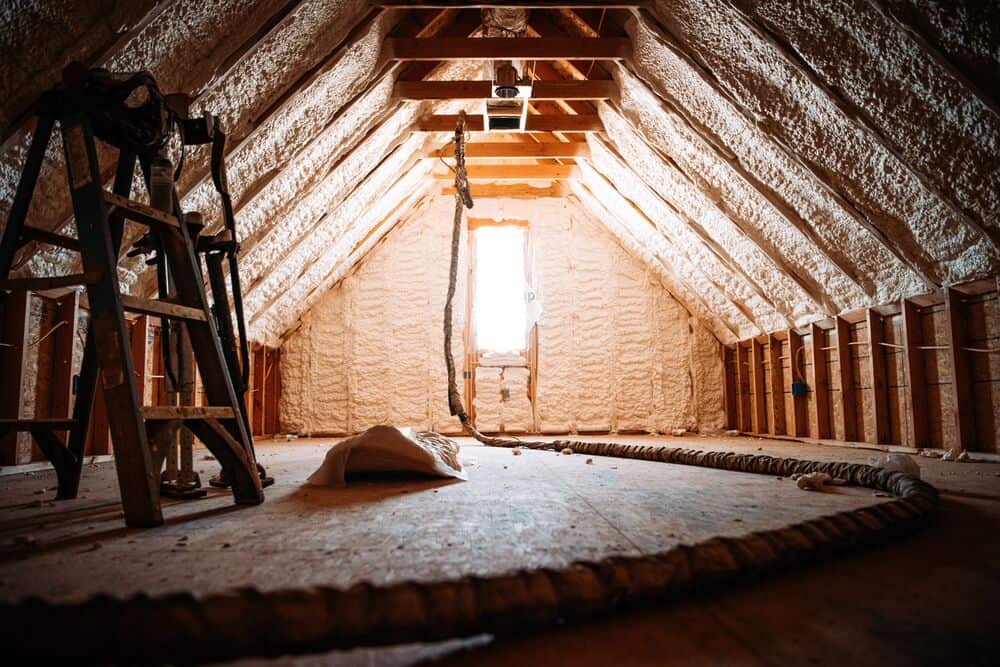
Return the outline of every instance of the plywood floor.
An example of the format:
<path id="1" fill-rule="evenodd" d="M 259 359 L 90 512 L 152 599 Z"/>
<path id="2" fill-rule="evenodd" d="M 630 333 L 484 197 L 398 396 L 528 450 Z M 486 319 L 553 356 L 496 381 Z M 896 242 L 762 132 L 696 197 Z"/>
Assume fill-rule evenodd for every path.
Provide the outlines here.
<path id="1" fill-rule="evenodd" d="M 181 590 L 207 593 L 247 584 L 266 590 L 322 584 L 346 586 L 361 580 L 383 583 L 502 572 L 519 567 L 556 566 L 618 554 L 649 553 L 716 535 L 734 535 L 880 501 L 867 490 L 844 488 L 825 494 L 801 492 L 790 480 L 644 462 L 527 451 L 521 456 L 464 442 L 461 458 L 471 474 L 467 483 L 420 479 L 362 480 L 343 490 L 302 486 L 332 440 L 259 443 L 260 458 L 278 481 L 260 508 L 235 508 L 227 494 L 213 490 L 206 499 L 166 505 L 166 526 L 151 530 L 124 529 L 111 463 L 86 466 L 80 499 L 52 504 L 54 477 L 50 472 L 0 476 L 0 600 L 14 600 L 33 595 L 62 600 L 82 599 L 96 592 L 161 594 Z M 1000 581 L 1000 465 L 948 463 L 919 458 L 926 479 L 944 491 L 942 511 L 932 527 L 897 544 L 704 598 L 515 639 L 471 638 L 463 641 L 283 659 L 289 663 L 330 662 L 366 665 L 408 665 L 438 657 L 446 664 L 689 664 L 693 662 L 735 664 L 972 664 L 1000 656 L 1000 634 L 994 616 Z M 745 438 L 629 438 L 617 440 L 795 456 L 812 459 L 865 461 L 875 452 Z M 199 453 L 197 463 L 205 478 L 214 472 L 214 464 Z"/>

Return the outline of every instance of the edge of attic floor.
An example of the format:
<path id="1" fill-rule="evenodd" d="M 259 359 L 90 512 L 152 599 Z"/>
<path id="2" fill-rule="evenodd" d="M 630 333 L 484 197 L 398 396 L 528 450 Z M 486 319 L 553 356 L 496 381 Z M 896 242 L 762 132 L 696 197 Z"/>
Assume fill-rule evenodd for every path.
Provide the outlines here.
<path id="1" fill-rule="evenodd" d="M 377 583 L 498 573 L 517 567 L 562 566 L 576 560 L 597 560 L 611 555 L 649 553 L 719 535 L 736 535 L 879 501 L 869 490 L 841 486 L 826 494 L 801 491 L 788 479 L 639 461 L 527 451 L 520 456 L 459 438 L 470 482 L 408 478 L 359 480 L 344 490 L 302 486 L 334 438 L 258 442 L 258 456 L 277 481 L 260 508 L 237 508 L 228 493 L 212 489 L 203 501 L 165 501 L 166 526 L 148 531 L 123 526 L 113 465 L 105 461 L 85 466 L 79 499 L 51 504 L 55 483 L 51 470 L 0 476 L 0 600 L 9 601 L 32 595 L 71 601 L 97 592 L 162 594 L 186 589 L 200 594 L 248 584 L 267 590 L 322 584 L 345 586 L 365 579 Z M 992 621 L 1000 587 L 1000 466 L 987 463 L 955 463 L 919 458 L 923 478 L 942 491 L 941 509 L 929 527 L 897 542 L 697 598 L 515 638 L 474 637 L 456 641 L 278 659 L 287 663 L 330 662 L 351 665 L 407 665 L 434 659 L 436 664 L 680 664 L 984 664 L 1000 655 L 1000 638 Z M 599 436 L 594 439 L 865 463 L 878 452 L 754 438 Z M 205 480 L 216 467 L 199 449 L 195 463 Z"/>

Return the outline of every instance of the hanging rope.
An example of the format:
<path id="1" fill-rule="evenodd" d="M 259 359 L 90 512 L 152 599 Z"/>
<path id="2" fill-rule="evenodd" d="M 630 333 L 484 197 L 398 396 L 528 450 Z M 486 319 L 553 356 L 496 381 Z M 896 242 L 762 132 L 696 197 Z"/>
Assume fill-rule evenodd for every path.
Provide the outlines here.
<path id="1" fill-rule="evenodd" d="M 595 562 L 578 562 L 560 569 L 537 568 L 484 577 L 471 576 L 434 582 L 406 582 L 381 587 L 362 582 L 346 589 L 321 586 L 264 592 L 249 588 L 197 597 L 189 593 L 152 597 L 139 594 L 124 600 L 103 595 L 70 605 L 34 599 L 0 606 L 0 639 L 7 655 L 38 658 L 75 657 L 118 662 L 193 662 L 442 640 L 485 633 L 503 636 L 606 614 L 637 604 L 662 601 L 725 584 L 734 584 L 911 531 L 937 509 L 937 489 L 906 473 L 866 465 L 615 443 L 568 441 L 528 443 L 481 435 L 468 418 L 458 392 L 452 348 L 452 302 L 456 286 L 462 216 L 472 205 L 464 163 L 464 116 L 455 131 L 456 203 L 444 328 L 449 404 L 468 434 L 487 445 L 547 449 L 573 448 L 575 452 L 596 456 L 610 456 L 790 478 L 793 474 L 825 473 L 848 484 L 890 494 L 895 498 L 872 505 L 736 537 L 718 537 L 648 555 L 608 558 Z M 52 628 L 59 628 L 59 642 L 52 641 Z"/>

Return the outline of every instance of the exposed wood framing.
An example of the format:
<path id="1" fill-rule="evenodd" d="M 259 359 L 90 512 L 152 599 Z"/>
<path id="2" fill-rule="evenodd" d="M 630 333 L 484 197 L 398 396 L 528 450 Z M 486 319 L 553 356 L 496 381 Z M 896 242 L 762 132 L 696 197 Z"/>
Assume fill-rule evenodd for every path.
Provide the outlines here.
<path id="1" fill-rule="evenodd" d="M 874 443 L 891 443 L 891 435 L 888 402 L 889 398 L 886 371 L 883 328 L 883 318 L 875 309 L 868 309 L 866 315 L 869 349 L 868 379 L 870 387 L 871 401 L 875 431 L 872 435 Z"/>
<path id="2" fill-rule="evenodd" d="M 774 334 L 770 334 L 768 338 L 769 374 L 771 393 L 771 418 L 769 422 L 771 434 L 780 435 L 785 435 L 787 431 L 785 407 L 785 389 L 784 372 L 782 360 L 782 341 Z"/>
<path id="3" fill-rule="evenodd" d="M 755 338 L 751 340 L 750 356 L 751 374 L 753 385 L 751 392 L 752 402 L 753 432 L 758 433 L 767 433 L 766 402 L 765 391 L 766 385 L 763 366 L 763 347 L 759 339 Z"/>
<path id="4" fill-rule="evenodd" d="M 266 363 L 265 354 L 265 347 L 256 345 L 251 351 L 253 384 L 251 391 L 252 400 L 251 429 L 254 435 L 264 434 L 265 416 L 264 384 Z"/>
<path id="5" fill-rule="evenodd" d="M 579 114 L 575 115 L 567 114 L 528 114 L 525 124 L 525 132 L 604 132 L 604 127 L 598 116 Z M 413 129 L 419 132 L 453 132 L 459 119 L 459 115 L 443 114 L 427 116 L 417 121 Z M 474 132 L 483 132 L 483 124 L 482 115 L 468 115 L 466 119 L 467 130 Z"/>
<path id="6" fill-rule="evenodd" d="M 739 424 L 739 430 L 745 432 L 751 432 L 753 428 L 751 413 L 750 381 L 749 377 L 750 365 L 749 360 L 744 360 L 748 355 L 743 352 L 748 349 L 742 345 L 736 344 L 737 398 Z"/>
<path id="7" fill-rule="evenodd" d="M 74 392 L 73 382 L 74 368 L 73 364 L 75 343 L 77 339 L 80 292 L 72 290 L 58 298 L 56 312 L 57 328 L 53 330 L 51 392 L 49 407 L 49 416 L 55 418 L 71 418 L 74 402 L 73 398 Z M 67 444 L 69 433 L 61 431 L 55 434 L 63 445 Z"/>
<path id="8" fill-rule="evenodd" d="M 554 181 L 574 180 L 580 177 L 580 169 L 573 165 L 470 165 L 466 168 L 469 181 L 497 181 L 520 182 L 539 180 Z M 454 174 L 450 172 L 444 173 L 439 172 L 434 174 L 435 180 L 448 181 L 454 181 Z"/>
<path id="9" fill-rule="evenodd" d="M 966 450 L 975 448 L 975 431 L 971 368 L 968 351 L 964 349 L 967 345 L 967 332 L 966 311 L 963 301 L 963 295 L 952 287 L 944 289 L 945 302 L 948 354 L 952 376 L 950 387 L 950 397 L 957 443 L 960 448 Z"/>
<path id="10" fill-rule="evenodd" d="M 906 431 L 906 444 L 913 448 L 929 447 L 928 430 L 928 413 L 924 353 L 920 348 L 923 342 L 921 315 L 918 307 L 912 300 L 904 298 L 900 301 L 903 325 L 903 336 L 905 375 L 907 385 L 904 396 L 904 408 L 909 415 L 910 428 Z"/>
<path id="11" fill-rule="evenodd" d="M 383 48 L 384 57 L 388 60 L 416 61 L 427 60 L 436 61 L 440 60 L 459 61 L 465 60 L 480 61 L 486 59 L 576 60 L 603 60 L 624 58 L 629 54 L 630 44 L 627 38 L 553 38 L 482 37 L 474 38 L 386 38 Z"/>
<path id="12" fill-rule="evenodd" d="M 31 293 L 27 291 L 0 294 L 0 306 L 2 313 L 0 320 L 0 419 L 19 419 L 25 417 L 22 413 L 22 393 L 25 371 L 25 354 L 28 344 L 28 317 L 30 313 Z M 18 433 L 12 432 L 0 439 L 0 465 L 14 465 L 28 461 L 27 457 L 19 452 L 18 441 Z"/>
<path id="13" fill-rule="evenodd" d="M 812 383 L 816 426 L 816 432 L 815 437 L 823 439 L 831 437 L 830 420 L 830 408 L 827 357 L 825 348 L 826 332 L 814 322 L 810 325 L 811 337 L 811 350 L 813 373 Z"/>
<path id="14" fill-rule="evenodd" d="M 850 352 L 850 323 L 843 317 L 835 317 L 835 341 L 837 356 L 841 403 L 841 433 L 844 441 L 858 441 L 855 379 L 854 375 L 852 358 Z"/>
<path id="15" fill-rule="evenodd" d="M 467 160 L 485 159 L 524 158 L 590 158 L 590 145 L 585 142 L 522 143 L 498 142 L 473 142 L 465 145 L 465 155 Z M 428 159 L 449 158 L 454 158 L 454 146 L 450 144 L 440 149 L 432 152 L 428 155 Z"/>
<path id="16" fill-rule="evenodd" d="M 720 344 L 722 358 L 724 371 L 724 376 L 726 423 L 728 429 L 738 429 L 738 416 L 736 376 L 736 353 L 733 347 Z"/>
<path id="17" fill-rule="evenodd" d="M 788 435 L 804 437 L 809 435 L 809 426 L 807 412 L 808 402 L 806 395 L 794 396 L 791 384 L 797 382 L 805 383 L 806 379 L 804 374 L 805 352 L 803 344 L 802 335 L 790 328 L 787 332 L 787 352 L 789 360 L 789 391 L 793 405 L 792 414 L 792 424 Z"/>
<path id="18" fill-rule="evenodd" d="M 147 343 L 149 330 L 149 316 L 141 315 L 130 322 L 130 343 L 136 375 L 136 386 L 140 396 L 140 401 L 143 405 L 147 405 L 150 399 L 147 390 L 148 383 L 147 374 L 147 364 L 149 356 L 149 351 Z"/>
<path id="19" fill-rule="evenodd" d="M 492 81 L 397 81 L 394 87 L 394 94 L 398 99 L 411 101 L 428 100 L 478 99 L 492 98 Z M 605 100 L 617 94 L 617 87 L 613 80 L 551 81 L 532 81 L 531 100 Z"/>

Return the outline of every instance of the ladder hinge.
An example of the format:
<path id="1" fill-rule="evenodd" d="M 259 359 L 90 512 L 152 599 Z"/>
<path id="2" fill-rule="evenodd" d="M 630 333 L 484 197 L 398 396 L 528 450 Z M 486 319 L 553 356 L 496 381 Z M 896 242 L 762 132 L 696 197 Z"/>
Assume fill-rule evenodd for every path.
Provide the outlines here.
<path id="1" fill-rule="evenodd" d="M 463 379 L 471 379 L 472 375 L 471 371 L 467 370 L 463 370 Z"/>

